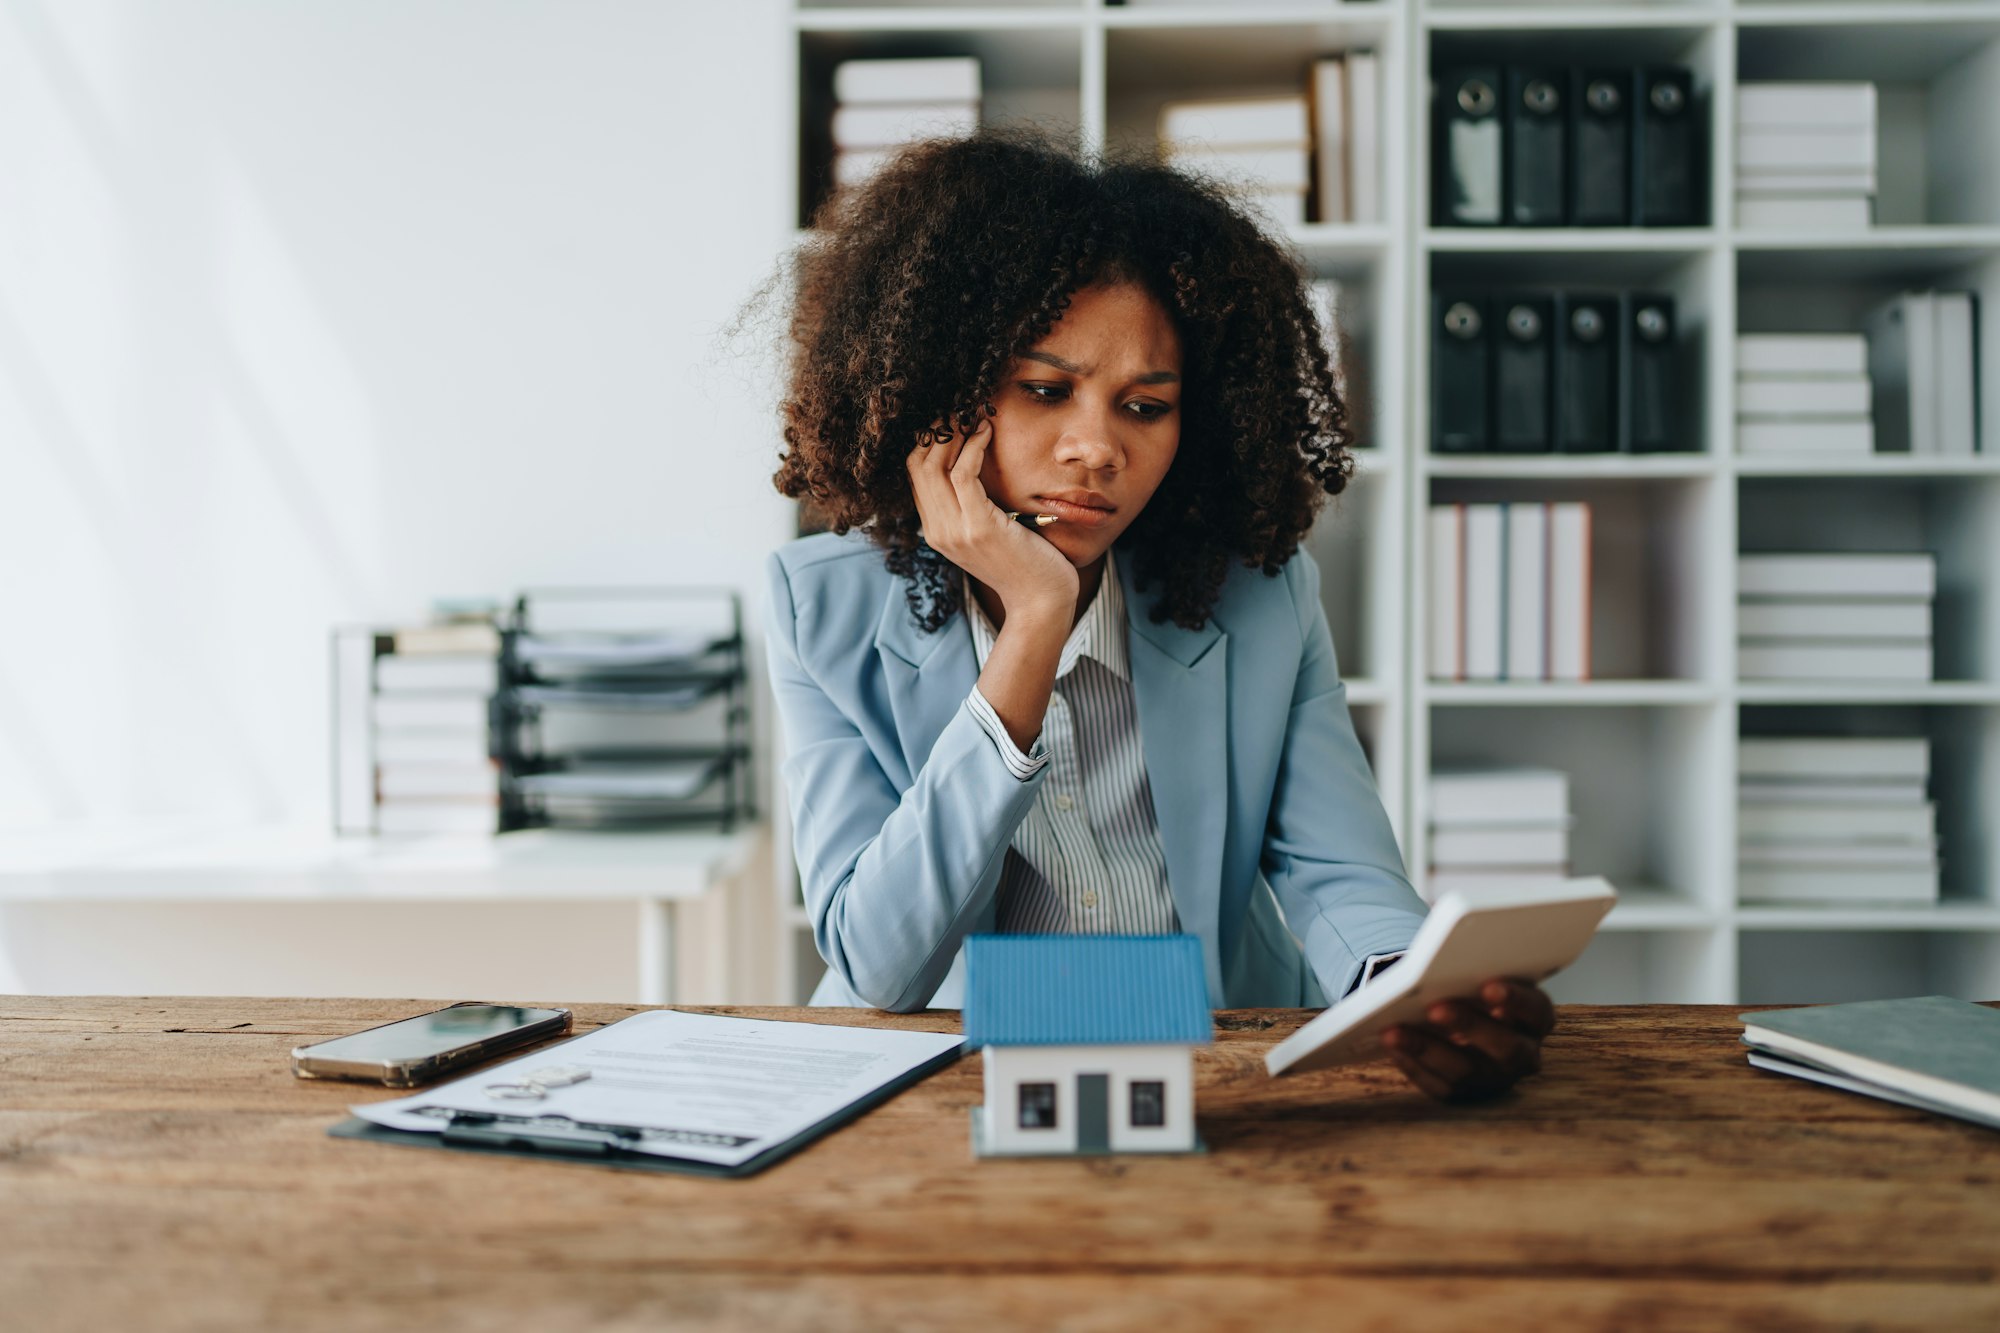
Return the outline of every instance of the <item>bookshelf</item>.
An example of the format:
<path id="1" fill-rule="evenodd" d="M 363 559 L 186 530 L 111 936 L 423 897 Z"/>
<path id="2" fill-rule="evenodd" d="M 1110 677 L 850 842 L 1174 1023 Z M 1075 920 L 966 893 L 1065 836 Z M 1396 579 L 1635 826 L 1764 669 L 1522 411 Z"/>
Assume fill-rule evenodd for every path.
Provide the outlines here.
<path id="1" fill-rule="evenodd" d="M 1358 478 L 1311 536 L 1352 706 L 1414 876 L 1421 876 L 1426 782 L 1434 761 L 1480 757 L 1561 766 L 1572 774 L 1575 870 L 1609 876 L 1622 898 L 1585 958 L 1549 986 L 1558 1001 L 1798 1003 L 1937 991 L 1981 1000 L 2000 996 L 2000 324 L 2000 135 L 2000 4 L 1989 0 L 1645 0 L 1498 4 L 1477 0 L 1325 0 L 1321 3 L 852 4 L 799 0 L 791 32 L 800 124 L 795 224 L 814 197 L 818 127 L 833 62 L 857 55 L 971 54 L 988 63 L 988 120 L 1029 119 L 1079 132 L 1087 146 L 1151 142 L 1153 115 L 1167 97 L 1297 90 L 1309 57 L 1369 46 L 1383 53 L 1384 223 L 1293 227 L 1288 238 L 1312 270 L 1358 296 L 1373 398 Z M 1465 229 L 1429 225 L 1430 72 L 1473 55 L 1488 63 L 1655 62 L 1690 66 L 1705 133 L 1705 223 L 1679 228 Z M 1430 455 L 1427 313 L 1433 289 L 1457 285 L 1644 288 L 1675 296 L 1688 397 L 1689 453 L 1512 457 Z M 1862 312 L 1909 284 L 1965 287 L 1980 293 L 1982 443 L 1991 452 L 1961 459 L 1886 455 L 1830 462 L 1734 454 L 1735 333 L 1858 329 Z M 1735 893 L 1736 739 L 1746 731 L 1929 735 L 1945 868 L 1939 905 L 1889 909 L 1738 906 Z M 1437 683 L 1425 678 L 1425 513 L 1433 501 L 1584 498 L 1597 509 L 1593 643 L 1599 678 L 1576 684 Z M 1939 557 L 1938 680 L 1916 685 L 1784 685 L 1736 679 L 1735 557 L 1791 542 L 1812 550 L 1927 548 Z M 1880 226 L 1843 236 L 1737 228 L 1733 214 L 1734 93 L 1739 80 L 1874 79 L 1880 88 Z M 780 973 L 809 986 L 818 962 L 797 894 L 780 800 L 778 893 L 787 910 Z"/>

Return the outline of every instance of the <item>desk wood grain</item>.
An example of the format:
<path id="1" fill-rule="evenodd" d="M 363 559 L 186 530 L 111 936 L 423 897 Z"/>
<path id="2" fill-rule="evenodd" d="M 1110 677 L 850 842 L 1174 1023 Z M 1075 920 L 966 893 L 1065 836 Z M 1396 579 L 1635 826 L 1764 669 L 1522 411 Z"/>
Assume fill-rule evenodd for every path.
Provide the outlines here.
<path id="1" fill-rule="evenodd" d="M 0 1324 L 26 1328 L 875 1329 L 890 1327 L 1237 1328 L 2000 1328 L 2000 1133 L 1749 1068 L 1738 1040 L 1740 1006 L 1564 1006 L 1541 1073 L 1495 1104 L 1434 1104 L 1386 1064 L 1271 1081 L 1261 1055 L 1309 1015 L 1290 1010 L 1219 1013 L 1217 1044 L 1197 1058 L 1197 1105 L 1208 1156 L 973 1162 L 966 1110 L 980 1098 L 980 1061 L 964 1060 L 757 1178 L 723 1181 L 402 1149 L 326 1138 L 347 1102 L 391 1095 L 365 1086 L 299 1083 L 287 1071 L 291 1047 L 431 1007 L 415 1000 L 0 998 Z M 949 1031 L 956 1013 L 710 1008 L 705 1012 Z M 584 1029 L 634 1013 L 629 1006 L 573 1005 Z"/>

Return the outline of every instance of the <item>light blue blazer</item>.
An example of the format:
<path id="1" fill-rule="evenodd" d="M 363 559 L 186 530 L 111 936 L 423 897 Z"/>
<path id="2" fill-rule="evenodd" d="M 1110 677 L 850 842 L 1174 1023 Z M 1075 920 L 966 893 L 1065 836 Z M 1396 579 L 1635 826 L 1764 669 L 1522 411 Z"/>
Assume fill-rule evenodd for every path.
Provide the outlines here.
<path id="1" fill-rule="evenodd" d="M 1212 1007 L 1317 1006 L 1348 991 L 1367 955 L 1406 948 L 1427 909 L 1408 883 L 1393 833 L 1352 726 L 1319 593 L 1318 566 L 1301 550 L 1276 577 L 1233 566 L 1207 626 L 1197 632 L 1149 621 L 1127 557 L 1115 561 L 1127 598 L 1131 671 L 1144 758 L 1180 928 L 1200 938 Z M 905 1010 L 963 1006 L 963 938 L 993 928 L 1003 858 L 1050 768 L 1021 782 L 965 704 L 979 673 L 964 615 L 927 634 L 909 611 L 902 582 L 862 533 L 801 538 L 769 558 L 767 660 L 784 733 L 783 768 L 806 907 L 828 972 L 812 1002 Z"/>

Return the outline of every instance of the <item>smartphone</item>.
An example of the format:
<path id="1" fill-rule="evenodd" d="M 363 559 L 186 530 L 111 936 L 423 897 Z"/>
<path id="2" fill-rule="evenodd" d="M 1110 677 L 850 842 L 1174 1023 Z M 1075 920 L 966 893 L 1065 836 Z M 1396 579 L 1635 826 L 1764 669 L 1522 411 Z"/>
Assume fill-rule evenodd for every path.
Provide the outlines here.
<path id="1" fill-rule="evenodd" d="M 299 1078 L 331 1078 L 377 1082 L 390 1087 L 415 1087 L 451 1071 L 570 1030 L 570 1010 L 464 1002 L 434 1011 L 292 1050 L 293 1073 Z"/>

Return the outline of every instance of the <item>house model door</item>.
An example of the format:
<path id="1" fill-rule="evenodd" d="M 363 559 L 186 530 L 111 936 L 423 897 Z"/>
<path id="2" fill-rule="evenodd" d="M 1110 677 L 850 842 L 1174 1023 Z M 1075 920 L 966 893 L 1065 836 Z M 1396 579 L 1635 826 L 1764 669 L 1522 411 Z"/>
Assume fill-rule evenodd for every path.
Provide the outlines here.
<path id="1" fill-rule="evenodd" d="M 1109 1152 L 1109 1075 L 1102 1073 L 1085 1073 L 1077 1075 L 1077 1150 L 1081 1152 Z"/>

